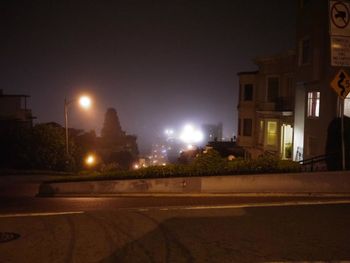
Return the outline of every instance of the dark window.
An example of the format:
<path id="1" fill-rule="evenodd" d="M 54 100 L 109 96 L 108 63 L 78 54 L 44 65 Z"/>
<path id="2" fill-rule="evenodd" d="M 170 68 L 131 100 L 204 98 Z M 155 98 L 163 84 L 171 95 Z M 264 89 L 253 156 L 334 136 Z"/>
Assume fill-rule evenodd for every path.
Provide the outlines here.
<path id="1" fill-rule="evenodd" d="M 241 135 L 241 120 L 239 117 L 238 124 L 238 135 Z"/>
<path id="2" fill-rule="evenodd" d="M 299 59 L 299 63 L 300 65 L 304 65 L 310 63 L 311 61 L 311 49 L 310 40 L 309 38 L 305 38 L 300 41 Z"/>
<path id="3" fill-rule="evenodd" d="M 253 85 L 251 84 L 247 84 L 245 85 L 244 86 L 244 101 L 252 101 L 253 99 Z"/>
<path id="4" fill-rule="evenodd" d="M 310 1 L 311 0 L 300 0 L 301 6 L 301 8 L 305 7 Z"/>
<path id="5" fill-rule="evenodd" d="M 243 93 L 242 89 L 242 85 L 240 83 L 239 88 L 239 97 L 240 101 L 242 97 L 242 91 Z"/>
<path id="6" fill-rule="evenodd" d="M 244 119 L 243 122 L 243 136 L 252 136 L 252 119 Z"/>
<path id="7" fill-rule="evenodd" d="M 279 78 L 275 77 L 272 77 L 268 78 L 267 96 L 267 101 L 270 102 L 276 102 L 278 97 L 279 91 Z"/>

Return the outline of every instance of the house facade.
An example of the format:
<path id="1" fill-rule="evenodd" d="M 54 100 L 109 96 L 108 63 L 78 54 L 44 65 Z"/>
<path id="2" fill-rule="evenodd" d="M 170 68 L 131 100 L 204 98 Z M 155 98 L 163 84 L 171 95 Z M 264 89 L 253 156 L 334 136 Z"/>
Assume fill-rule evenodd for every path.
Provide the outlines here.
<path id="1" fill-rule="evenodd" d="M 271 153 L 283 159 L 303 160 L 326 154 L 327 134 L 329 125 L 333 120 L 341 115 L 341 104 L 344 103 L 344 114 L 350 116 L 350 95 L 343 102 L 334 91 L 330 84 L 341 68 L 350 73 L 349 67 L 337 67 L 331 65 L 330 6 L 333 2 L 328 0 L 297 0 L 297 16 L 295 50 L 288 52 L 283 55 L 257 59 L 256 64 L 259 70 L 255 72 L 238 73 L 240 86 L 238 144 L 254 153 L 252 157 L 267 152 Z M 248 103 L 245 99 L 253 97 Z M 253 90 L 253 95 L 249 96 L 251 89 Z M 253 88 L 245 88 L 251 84 Z"/>
<path id="2" fill-rule="evenodd" d="M 278 156 L 284 159 L 292 159 L 292 153 L 293 130 L 294 92 L 295 81 L 294 72 L 294 62 L 296 57 L 294 51 L 285 52 L 287 53 L 268 57 L 258 58 L 254 61 L 260 70 L 252 72 L 238 72 L 240 89 L 239 94 L 238 112 L 239 118 L 238 133 L 237 143 L 248 151 L 253 158 L 266 153 Z"/>
<path id="3" fill-rule="evenodd" d="M 0 90 L 0 131 L 8 130 L 13 128 L 20 127 L 32 127 L 34 118 L 31 111 L 27 106 L 27 100 L 29 97 L 29 95 L 22 95 L 4 94 L 2 90 Z"/>

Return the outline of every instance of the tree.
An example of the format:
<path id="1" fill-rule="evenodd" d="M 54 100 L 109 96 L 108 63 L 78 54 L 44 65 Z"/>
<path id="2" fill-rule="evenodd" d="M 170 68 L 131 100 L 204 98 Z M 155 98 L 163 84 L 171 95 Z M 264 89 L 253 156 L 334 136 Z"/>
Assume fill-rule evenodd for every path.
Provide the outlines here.
<path id="1" fill-rule="evenodd" d="M 108 108 L 107 113 L 106 111 L 103 127 L 101 131 L 101 137 L 99 143 L 98 150 L 103 160 L 106 164 L 111 163 L 117 163 L 121 167 L 126 169 L 130 167 L 133 161 L 137 159 L 138 153 L 138 149 L 136 141 L 137 137 L 133 135 L 128 135 L 122 130 L 116 110 L 113 108 Z"/>

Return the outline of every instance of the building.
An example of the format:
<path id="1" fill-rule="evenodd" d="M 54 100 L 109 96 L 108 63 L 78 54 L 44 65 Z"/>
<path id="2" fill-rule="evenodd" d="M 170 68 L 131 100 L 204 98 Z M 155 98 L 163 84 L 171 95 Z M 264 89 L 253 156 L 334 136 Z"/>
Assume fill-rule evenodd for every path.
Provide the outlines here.
<path id="1" fill-rule="evenodd" d="M 272 154 L 280 157 L 283 159 L 292 159 L 292 151 L 294 111 L 294 78 L 295 52 L 292 50 L 285 53 L 273 56 L 257 58 L 255 62 L 259 70 L 251 72 L 242 72 L 238 73 L 239 79 L 238 130 L 237 144 L 247 150 L 253 158 L 266 153 Z"/>
<path id="2" fill-rule="evenodd" d="M 255 60 L 259 71 L 238 73 L 240 86 L 240 92 L 238 108 L 239 120 L 237 141 L 239 145 L 250 151 L 253 157 L 266 152 L 276 155 L 283 159 L 292 159 L 297 161 L 326 155 L 327 135 L 330 124 L 333 120 L 341 115 L 342 102 L 332 88 L 330 84 L 342 67 L 349 72 L 350 61 L 342 65 L 332 65 L 331 49 L 339 48 L 338 45 L 332 45 L 330 33 L 332 25 L 330 12 L 331 6 L 337 3 L 344 6 L 345 1 L 313 0 L 297 0 L 297 17 L 295 47 L 295 51 L 290 51 L 282 55 L 263 58 Z M 344 100 L 344 114 L 350 116 L 350 95 Z M 350 34 L 348 38 L 350 43 Z"/>
<path id="3" fill-rule="evenodd" d="M 27 99 L 31 96 L 27 95 L 20 95 L 4 94 L 2 90 L 0 90 L 0 131 L 6 130 L 19 127 L 32 127 L 34 118 L 31 111 L 27 106 Z"/>
<path id="4" fill-rule="evenodd" d="M 340 116 L 340 101 L 336 93 L 332 89 L 330 84 L 332 80 L 336 75 L 340 68 L 331 66 L 330 18 L 329 9 L 330 2 L 327 0 L 305 0 L 299 2 L 296 42 L 297 43 L 296 80 L 295 126 L 294 141 L 294 154 L 299 155 L 304 159 L 325 154 L 327 139 L 327 130 L 332 120 Z M 345 99 L 345 114 L 349 114 L 349 99 Z"/>
<path id="5" fill-rule="evenodd" d="M 222 141 L 223 137 L 223 124 L 221 123 L 216 124 L 218 125 L 212 124 L 203 124 L 202 127 L 203 137 L 203 142 L 208 143 L 208 142 L 217 141 Z"/>

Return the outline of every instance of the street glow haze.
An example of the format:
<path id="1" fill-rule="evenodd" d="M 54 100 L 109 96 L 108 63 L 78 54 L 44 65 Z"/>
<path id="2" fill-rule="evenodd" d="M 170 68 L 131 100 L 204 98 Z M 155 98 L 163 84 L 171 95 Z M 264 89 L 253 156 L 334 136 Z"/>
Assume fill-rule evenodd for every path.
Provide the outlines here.
<path id="1" fill-rule="evenodd" d="M 272 55 L 294 47 L 296 0 L 215 1 L 115 1 L 109 3 L 101 1 L 28 1 L 11 0 L 0 2 L 0 17 L 2 37 L 0 44 L 0 72 L 1 88 L 5 94 L 27 94 L 31 96 L 28 105 L 33 111 L 37 123 L 54 121 L 63 124 L 63 104 L 65 96 L 70 100 L 78 98 L 80 94 L 92 94 L 93 106 L 85 112 L 75 105 L 69 108 L 69 126 L 77 128 L 94 129 L 99 135 L 107 107 L 113 107 L 117 110 L 123 130 L 130 134 L 137 134 L 141 152 L 147 152 L 156 138 L 162 136 L 165 127 L 178 127 L 190 120 L 200 124 L 216 124 L 222 121 L 224 128 L 224 136 L 229 138 L 236 134 L 237 122 L 238 83 L 237 72 L 256 70 L 253 60 L 256 56 Z"/>
<path id="2" fill-rule="evenodd" d="M 204 137 L 203 132 L 197 128 L 196 128 L 191 124 L 186 124 L 181 132 L 179 139 L 183 142 L 190 145 L 195 144 L 197 144 L 203 141 Z"/>

